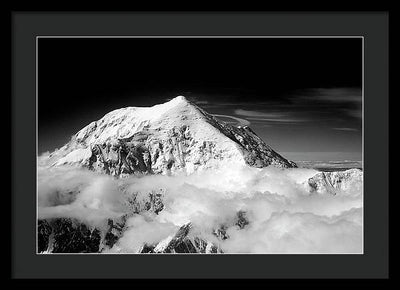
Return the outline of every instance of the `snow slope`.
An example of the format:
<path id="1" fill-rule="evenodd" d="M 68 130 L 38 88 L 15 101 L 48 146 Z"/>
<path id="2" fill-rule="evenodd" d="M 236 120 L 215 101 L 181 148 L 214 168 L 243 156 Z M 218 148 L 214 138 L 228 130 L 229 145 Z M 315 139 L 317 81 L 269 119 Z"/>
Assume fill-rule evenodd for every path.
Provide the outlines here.
<path id="1" fill-rule="evenodd" d="M 149 107 L 128 107 L 112 111 L 99 120 L 91 123 L 74 135 L 70 142 L 49 155 L 47 163 L 53 166 L 66 165 L 83 166 L 99 172 L 121 177 L 128 175 L 148 173 L 161 174 L 171 174 L 182 172 L 189 174 L 199 170 L 214 168 L 227 164 L 247 165 L 260 168 L 270 165 L 281 168 L 297 167 L 295 163 L 287 160 L 277 153 L 261 139 L 248 127 L 236 127 L 218 120 L 182 96 L 179 96 L 165 103 Z"/>
<path id="2" fill-rule="evenodd" d="M 335 195 L 339 193 L 343 193 L 347 195 L 358 195 L 362 193 L 363 178 L 363 174 L 362 170 L 355 168 L 343 171 L 325 172 L 321 172 L 308 179 L 307 184 L 311 193 L 328 194 Z"/>

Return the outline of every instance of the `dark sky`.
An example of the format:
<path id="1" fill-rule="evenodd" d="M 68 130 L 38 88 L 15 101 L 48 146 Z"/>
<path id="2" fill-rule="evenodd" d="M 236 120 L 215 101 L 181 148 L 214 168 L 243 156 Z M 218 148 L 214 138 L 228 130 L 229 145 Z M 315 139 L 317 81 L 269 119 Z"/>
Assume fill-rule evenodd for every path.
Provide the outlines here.
<path id="1" fill-rule="evenodd" d="M 322 160 L 342 160 L 346 159 L 361 160 L 361 129 L 362 39 L 312 38 L 288 39 L 278 38 L 238 39 L 214 38 L 210 39 L 198 38 L 163 39 L 157 38 L 91 39 L 51 39 L 43 38 L 39 40 L 38 59 L 38 93 L 39 153 L 52 150 L 65 144 L 72 135 L 92 121 L 97 120 L 111 110 L 128 106 L 149 106 L 163 102 L 178 95 L 184 95 L 210 113 L 219 115 L 225 121 L 248 124 L 270 145 L 276 150 L 295 160 L 307 159 Z"/>

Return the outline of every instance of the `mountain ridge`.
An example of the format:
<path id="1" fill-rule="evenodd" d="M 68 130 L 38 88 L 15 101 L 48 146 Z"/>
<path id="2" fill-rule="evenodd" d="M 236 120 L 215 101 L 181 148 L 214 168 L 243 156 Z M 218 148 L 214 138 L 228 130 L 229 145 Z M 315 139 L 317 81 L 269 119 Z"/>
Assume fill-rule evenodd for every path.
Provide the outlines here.
<path id="1" fill-rule="evenodd" d="M 182 96 L 178 96 L 165 103 L 147 107 L 127 107 L 111 111 L 98 120 L 90 123 L 75 134 L 67 144 L 51 153 L 48 160 L 52 166 L 69 165 L 78 165 L 115 176 L 123 176 L 133 174 L 172 174 L 183 171 L 189 174 L 195 171 L 210 168 L 217 168 L 222 163 L 233 163 L 261 168 L 272 165 L 281 168 L 298 167 L 295 163 L 286 159 L 277 153 L 268 145 L 248 126 L 240 126 L 236 127 L 219 120 Z"/>

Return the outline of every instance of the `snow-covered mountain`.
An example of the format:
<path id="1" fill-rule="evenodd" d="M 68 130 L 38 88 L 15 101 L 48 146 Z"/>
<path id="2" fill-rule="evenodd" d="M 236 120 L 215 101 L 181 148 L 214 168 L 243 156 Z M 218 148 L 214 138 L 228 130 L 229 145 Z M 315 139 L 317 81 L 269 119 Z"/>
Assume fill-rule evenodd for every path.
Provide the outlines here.
<path id="1" fill-rule="evenodd" d="M 191 173 L 195 171 L 211 168 L 216 168 L 225 163 L 245 164 L 259 168 L 271 165 L 277 167 L 284 168 L 297 167 L 295 163 L 287 160 L 276 152 L 269 146 L 248 127 L 236 127 L 218 120 L 182 96 L 179 96 L 165 103 L 149 107 L 128 107 L 112 111 L 99 120 L 91 123 L 74 135 L 66 145 L 50 154 L 48 163 L 52 165 L 78 165 L 119 177 L 137 173 L 172 174 L 179 172 Z"/>
<path id="2" fill-rule="evenodd" d="M 348 195 L 355 194 L 359 194 L 362 192 L 363 178 L 363 174 L 362 170 L 355 168 L 343 171 L 323 172 L 318 173 L 312 177 L 308 179 L 307 183 L 309 187 L 309 191 L 312 193 L 326 194 L 330 194 L 335 195 L 339 193 L 344 192 Z"/>
<path id="3" fill-rule="evenodd" d="M 282 243 L 293 241 L 295 250 L 309 239 L 314 250 L 316 238 L 322 237 L 318 245 L 324 245 L 332 239 L 325 227 L 341 218 L 353 227 L 349 239 L 351 246 L 359 236 L 359 212 L 345 212 L 358 206 L 362 193 L 363 172 L 358 169 L 335 172 L 321 172 L 311 169 L 278 170 L 274 168 L 293 168 L 298 166 L 278 154 L 248 127 L 233 126 L 217 119 L 180 95 L 166 103 L 149 107 L 129 107 L 112 111 L 99 120 L 91 123 L 75 134 L 68 143 L 48 156 L 40 158 L 38 181 L 38 236 L 37 245 L 39 253 L 203 253 L 246 252 L 254 246 L 258 252 L 279 252 Z M 297 210 L 296 202 L 302 210 L 308 198 L 313 206 L 311 216 Z M 315 236 L 298 238 L 303 231 L 296 228 L 303 225 Z M 330 214 L 338 213 L 328 222 L 323 210 L 327 206 Z M 342 239 L 341 227 L 333 231 Z M 282 219 L 282 225 L 274 226 L 276 219 Z M 109 174 L 115 177 L 133 176 L 130 178 L 110 178 Z M 328 246 L 319 251 L 332 251 Z M 286 233 L 293 228 L 292 237 Z M 335 202 L 335 198 L 339 199 L 340 207 Z M 217 182 L 211 179 L 217 174 Z M 338 212 L 331 211 L 336 205 Z M 273 243 L 282 236 L 281 242 Z M 324 202 L 332 202 L 328 207 Z M 316 194 L 325 195 L 322 199 Z"/>

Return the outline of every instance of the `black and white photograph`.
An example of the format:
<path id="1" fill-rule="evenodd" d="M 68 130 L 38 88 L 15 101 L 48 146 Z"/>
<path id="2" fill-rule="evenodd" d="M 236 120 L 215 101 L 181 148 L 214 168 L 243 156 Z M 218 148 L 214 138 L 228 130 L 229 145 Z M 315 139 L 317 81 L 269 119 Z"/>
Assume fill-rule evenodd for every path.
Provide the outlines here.
<path id="1" fill-rule="evenodd" d="M 360 36 L 269 37 L 265 36 L 136 36 L 97 37 L 93 36 L 38 36 L 36 40 L 37 179 L 36 240 L 37 254 L 222 254 L 364 254 L 363 115 L 364 39 Z"/>

